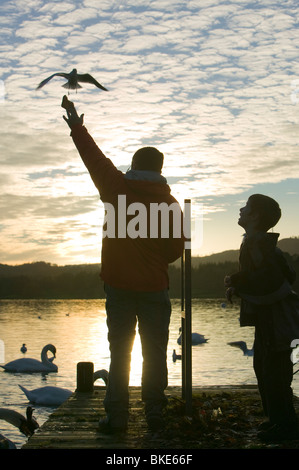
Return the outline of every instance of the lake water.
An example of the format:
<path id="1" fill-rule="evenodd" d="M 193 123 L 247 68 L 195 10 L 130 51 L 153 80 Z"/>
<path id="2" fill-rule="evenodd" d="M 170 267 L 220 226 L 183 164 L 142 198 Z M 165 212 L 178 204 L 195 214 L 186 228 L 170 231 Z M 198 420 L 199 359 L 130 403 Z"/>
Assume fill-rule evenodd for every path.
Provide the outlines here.
<path id="1" fill-rule="evenodd" d="M 48 343 L 54 344 L 57 350 L 55 362 L 58 367 L 58 372 L 45 375 L 39 373 L 33 374 L 8 373 L 0 368 L 0 407 L 11 408 L 24 414 L 29 401 L 17 385 L 20 384 L 30 390 L 48 385 L 76 390 L 76 374 L 77 362 L 90 361 L 94 363 L 94 370 L 109 369 L 109 347 L 107 336 L 105 300 L 0 300 L 0 339 L 4 348 L 4 363 L 23 357 L 40 359 L 41 349 Z M 253 328 L 239 328 L 237 305 L 224 307 L 221 300 L 193 300 L 192 309 L 192 330 L 205 335 L 209 340 L 206 344 L 192 347 L 192 382 L 194 386 L 238 384 L 256 384 L 251 357 L 245 357 L 240 349 L 229 346 L 227 342 L 242 340 L 246 341 L 249 348 L 252 347 L 254 333 Z M 168 351 L 168 363 L 169 385 L 181 385 L 181 361 L 173 362 L 172 357 L 173 348 L 180 354 L 181 349 L 177 342 L 181 321 L 180 300 L 172 300 L 172 313 Z M 137 334 L 133 349 L 130 381 L 130 385 L 140 385 L 142 362 L 140 340 Z M 0 419 L 0 432 L 20 447 L 25 443 L 27 438 L 10 424 Z M 34 415 L 40 425 L 47 419 L 54 409 L 35 405 Z M 294 376 L 293 387 L 295 394 L 299 396 L 299 373 Z M 24 356 L 19 350 L 24 342 L 28 348 L 27 352 Z"/>

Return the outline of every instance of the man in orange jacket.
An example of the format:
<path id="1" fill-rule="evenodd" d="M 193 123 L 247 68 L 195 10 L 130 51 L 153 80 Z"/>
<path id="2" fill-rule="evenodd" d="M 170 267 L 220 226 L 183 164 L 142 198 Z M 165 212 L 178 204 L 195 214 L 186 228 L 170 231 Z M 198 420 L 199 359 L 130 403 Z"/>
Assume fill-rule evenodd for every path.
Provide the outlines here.
<path id="1" fill-rule="evenodd" d="M 167 349 L 171 306 L 168 294 L 169 281 L 168 276 L 168 264 L 182 256 L 184 243 L 182 214 L 179 204 L 171 194 L 166 180 L 161 174 L 163 163 L 163 154 L 153 147 L 141 148 L 134 154 L 130 170 L 124 174 L 102 153 L 83 125 L 83 114 L 79 117 L 73 104 L 64 98 L 68 117 L 63 116 L 71 129 L 71 135 L 82 159 L 104 203 L 106 212 L 103 233 L 101 276 L 105 284 L 108 334 L 111 357 L 107 390 L 104 402 L 107 417 L 100 421 L 100 430 L 111 433 L 120 432 L 127 430 L 129 397 L 128 390 L 131 356 L 137 318 L 142 347 L 143 360 L 142 383 L 142 398 L 145 403 L 145 410 L 148 427 L 153 431 L 163 427 L 163 408 L 167 402 L 164 391 L 167 386 Z"/>

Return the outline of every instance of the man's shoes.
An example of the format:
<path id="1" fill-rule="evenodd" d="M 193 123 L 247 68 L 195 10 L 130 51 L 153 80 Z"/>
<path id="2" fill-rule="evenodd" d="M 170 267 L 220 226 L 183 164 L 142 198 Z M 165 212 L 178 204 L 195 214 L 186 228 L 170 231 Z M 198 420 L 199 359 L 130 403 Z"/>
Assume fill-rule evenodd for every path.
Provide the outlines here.
<path id="1" fill-rule="evenodd" d="M 155 432 L 159 431 L 163 429 L 165 425 L 162 415 L 154 415 L 146 418 L 148 426 L 150 430 L 151 431 Z"/>
<path id="2" fill-rule="evenodd" d="M 257 436 L 262 442 L 267 443 L 279 443 L 288 440 L 299 440 L 299 430 L 297 426 L 289 427 L 284 427 L 276 424 L 263 431 L 260 431 Z"/>
<path id="3" fill-rule="evenodd" d="M 155 432 L 159 431 L 163 429 L 165 425 L 162 412 L 162 407 L 158 405 L 159 406 L 155 406 L 151 407 L 151 409 L 146 412 L 146 420 L 150 431 Z"/>
<path id="4" fill-rule="evenodd" d="M 265 431 L 269 429 L 273 426 L 273 422 L 272 424 L 271 422 L 267 420 L 267 421 L 262 422 L 258 427 L 258 431 Z"/>
<path id="5" fill-rule="evenodd" d="M 99 421 L 99 430 L 101 433 L 108 434 L 122 434 L 126 432 L 127 430 L 127 424 L 112 424 L 108 417 L 104 417 L 106 418 L 101 418 Z"/>

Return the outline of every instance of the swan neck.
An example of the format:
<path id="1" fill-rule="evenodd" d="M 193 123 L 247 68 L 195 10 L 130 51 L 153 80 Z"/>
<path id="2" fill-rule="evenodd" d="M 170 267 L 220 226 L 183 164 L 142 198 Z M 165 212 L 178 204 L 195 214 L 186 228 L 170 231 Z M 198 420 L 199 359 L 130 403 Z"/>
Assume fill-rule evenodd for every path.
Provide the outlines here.
<path id="1" fill-rule="evenodd" d="M 45 348 L 42 350 L 41 357 L 42 362 L 48 365 L 52 365 L 51 361 L 49 361 L 48 354 L 47 354 L 50 349 L 45 349 Z"/>
<path id="2" fill-rule="evenodd" d="M 2 419 L 6 421 L 14 426 L 18 428 L 20 428 L 20 427 L 22 423 L 25 419 L 21 414 L 13 410 L 2 408 L 0 408 L 0 419 Z"/>

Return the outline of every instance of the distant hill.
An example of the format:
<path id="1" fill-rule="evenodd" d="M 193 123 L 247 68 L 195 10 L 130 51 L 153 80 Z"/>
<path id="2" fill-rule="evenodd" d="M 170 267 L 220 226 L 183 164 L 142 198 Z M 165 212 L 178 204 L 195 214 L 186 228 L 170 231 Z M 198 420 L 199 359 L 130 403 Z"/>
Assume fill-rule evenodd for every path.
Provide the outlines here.
<path id="1" fill-rule="evenodd" d="M 14 298 L 17 299 L 53 298 L 57 299 L 70 298 L 74 299 L 95 298 L 104 298 L 104 293 L 103 286 L 99 279 L 100 269 L 100 264 L 76 265 L 59 266 L 44 262 L 33 262 L 15 266 L 0 264 L 0 299 Z"/>
<path id="2" fill-rule="evenodd" d="M 214 263 L 221 263 L 229 261 L 230 262 L 237 262 L 239 257 L 239 249 L 235 250 L 228 250 L 221 252 L 205 256 L 199 257 L 193 257 L 193 265 L 196 266 L 201 264 Z M 292 256 L 295 255 L 299 255 L 299 237 L 294 237 L 290 238 L 280 239 L 277 246 L 285 253 L 287 253 Z"/>
<path id="3" fill-rule="evenodd" d="M 44 262 L 34 262 L 15 266 L 0 264 L 0 299 L 35 299 L 39 298 L 62 299 L 70 299 L 105 298 L 103 284 L 100 279 L 100 264 L 89 264 L 60 266 Z M 192 292 L 194 297 L 211 298 L 224 296 L 223 278 L 226 274 L 230 274 L 238 270 L 238 262 L 239 250 L 229 250 L 213 254 L 208 256 L 192 258 Z M 281 240 L 278 245 L 286 255 L 287 259 L 293 266 L 297 273 L 297 280 L 293 288 L 299 293 L 299 238 L 295 237 Z M 181 290 L 181 279 L 180 260 L 178 260 L 169 267 L 170 293 L 171 298 L 179 298 Z"/>
<path id="4" fill-rule="evenodd" d="M 284 252 L 288 253 L 291 255 L 295 255 L 295 254 L 299 255 L 299 237 L 292 237 L 290 238 L 282 239 L 278 241 L 278 245 L 280 249 Z"/>
<path id="5" fill-rule="evenodd" d="M 59 266 L 55 264 L 40 261 L 38 262 L 27 263 L 20 265 L 12 265 L 0 264 L 0 278 L 4 276 L 8 277 L 23 276 L 28 276 L 41 277 L 49 275 L 57 276 L 63 273 L 66 274 L 68 273 L 77 274 L 83 271 L 86 272 L 100 272 L 100 264 L 93 264 L 71 265 Z"/>
<path id="6" fill-rule="evenodd" d="M 200 257 L 193 257 L 192 259 L 192 263 L 194 267 L 204 264 L 213 263 L 217 264 L 218 263 L 223 263 L 228 261 L 231 262 L 237 262 L 238 260 L 239 254 L 239 250 L 227 250 L 222 252 L 209 255 Z"/>

